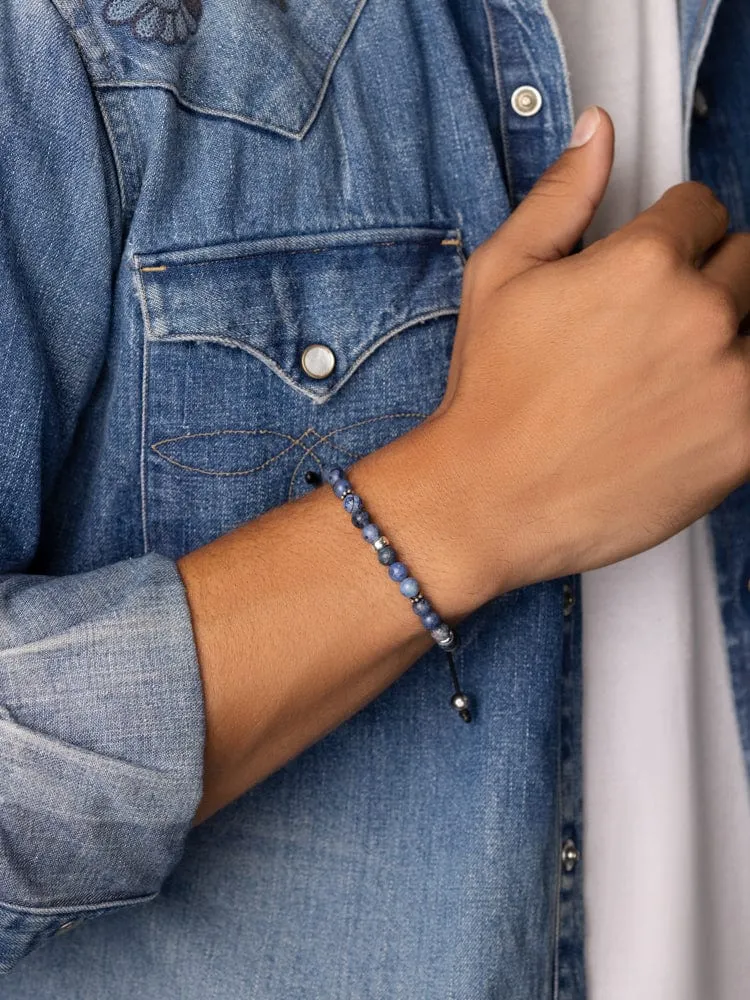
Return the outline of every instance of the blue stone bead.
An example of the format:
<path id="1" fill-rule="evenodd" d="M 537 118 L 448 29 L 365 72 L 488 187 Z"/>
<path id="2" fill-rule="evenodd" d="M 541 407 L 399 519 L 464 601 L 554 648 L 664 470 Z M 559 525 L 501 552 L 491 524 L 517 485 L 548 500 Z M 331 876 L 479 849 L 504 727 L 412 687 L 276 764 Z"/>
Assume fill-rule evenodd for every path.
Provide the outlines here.
<path id="1" fill-rule="evenodd" d="M 344 498 L 343 503 L 344 508 L 349 514 L 354 513 L 362 509 L 363 504 L 360 496 L 353 493 L 348 495 Z"/>
<path id="2" fill-rule="evenodd" d="M 332 485 L 334 484 L 336 480 L 344 477 L 344 473 L 342 469 L 338 467 L 332 467 L 325 472 L 325 478 L 328 483 Z"/>
<path id="3" fill-rule="evenodd" d="M 351 519 L 354 526 L 358 528 L 364 528 L 370 521 L 370 514 L 365 510 L 362 509 L 352 514 L 352 518 Z"/>
<path id="4" fill-rule="evenodd" d="M 400 582 L 408 576 L 408 570 L 405 564 L 399 561 L 395 561 L 390 565 L 388 570 L 390 578 L 396 582 Z"/>
<path id="5" fill-rule="evenodd" d="M 426 598 L 421 598 L 412 604 L 412 607 L 415 613 L 421 616 L 428 614 L 433 609 L 430 603 Z"/>
<path id="6" fill-rule="evenodd" d="M 438 627 L 441 623 L 442 620 L 439 614 L 433 610 L 432 610 L 422 616 L 422 622 L 426 628 L 431 630 Z"/>
<path id="7" fill-rule="evenodd" d="M 368 523 L 363 529 L 362 533 L 364 538 L 369 542 L 372 543 L 380 537 L 380 529 L 373 523 Z"/>
<path id="8" fill-rule="evenodd" d="M 390 565 L 396 561 L 396 554 L 394 549 L 390 546 L 385 546 L 378 551 L 378 558 L 380 563 L 384 565 Z"/>
<path id="9" fill-rule="evenodd" d="M 349 490 L 351 489 L 351 483 L 344 478 L 338 478 L 333 485 L 333 490 L 336 496 L 340 498 Z"/>
<path id="10" fill-rule="evenodd" d="M 419 591 L 419 585 L 417 580 L 411 577 L 406 577 L 400 584 L 400 592 L 405 596 L 410 598 L 416 596 Z"/>

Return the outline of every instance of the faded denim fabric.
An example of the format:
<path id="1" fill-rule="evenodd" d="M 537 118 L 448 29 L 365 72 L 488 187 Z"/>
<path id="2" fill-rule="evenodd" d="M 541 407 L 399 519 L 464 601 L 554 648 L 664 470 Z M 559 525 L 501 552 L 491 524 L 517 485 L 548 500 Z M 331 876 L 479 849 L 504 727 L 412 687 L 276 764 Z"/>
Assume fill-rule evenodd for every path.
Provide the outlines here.
<path id="1" fill-rule="evenodd" d="M 395 685 L 326 738 L 198 827 L 189 826 L 199 798 L 204 733 L 201 683 L 184 592 L 173 559 L 310 488 L 303 474 L 312 463 L 349 462 L 405 432 L 427 416 L 443 397 L 467 257 L 502 221 L 563 149 L 572 126 L 568 81 L 554 25 L 542 0 L 7 0 L 0 14 L 0 354 L 6 405 L 0 410 L 0 966 L 6 1000 L 584 1000 L 582 881 L 585 852 L 581 825 L 580 610 L 578 577 L 536 584 L 496 598 L 465 620 L 458 654 L 459 675 L 477 705 L 472 727 L 450 714 L 450 683 L 439 650 L 428 652 Z M 717 5 L 683 0 L 686 159 L 697 75 L 723 111 L 692 125 L 694 171 L 734 198 L 735 222 L 747 223 L 750 121 L 742 135 L 736 115 L 750 116 L 740 38 L 750 30 L 743 0 L 725 0 L 703 60 Z M 750 762 L 749 495 L 737 493 L 714 515 L 721 588 L 741 729 Z M 327 343 L 337 360 L 330 377 L 313 380 L 299 359 L 308 343 Z M 508 96 L 521 84 L 534 84 L 544 96 L 539 115 L 515 115 Z M 562 863 L 570 841 L 583 853 L 577 864 Z"/>

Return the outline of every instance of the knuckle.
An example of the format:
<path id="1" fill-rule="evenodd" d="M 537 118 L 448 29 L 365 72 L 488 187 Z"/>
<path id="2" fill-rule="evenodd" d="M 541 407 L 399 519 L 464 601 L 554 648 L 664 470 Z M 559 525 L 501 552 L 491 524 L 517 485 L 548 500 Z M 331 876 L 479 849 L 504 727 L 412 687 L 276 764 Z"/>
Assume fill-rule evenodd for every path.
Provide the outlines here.
<path id="1" fill-rule="evenodd" d="M 702 182 L 694 180 L 688 180 L 672 186 L 663 194 L 663 201 L 667 203 L 676 202 L 684 210 L 686 202 L 693 205 L 696 210 L 702 210 L 710 214 L 720 226 L 726 228 L 729 222 L 729 216 L 728 209 L 709 186 Z"/>
<path id="2" fill-rule="evenodd" d="M 578 172 L 573 165 L 564 157 L 538 179 L 528 197 L 533 198 L 537 204 L 544 202 L 553 203 L 567 203 L 574 202 L 577 206 L 581 206 L 593 215 L 597 207 L 597 203 L 593 201 L 585 187 L 580 184 Z"/>
<path id="3" fill-rule="evenodd" d="M 703 311 L 704 322 L 723 339 L 729 339 L 736 335 L 739 321 L 736 304 L 728 288 L 720 284 L 712 283 L 707 285 L 702 294 Z"/>
<path id="4" fill-rule="evenodd" d="M 656 227 L 642 228 L 637 234 L 631 235 L 628 239 L 631 263 L 640 270 L 661 275 L 666 271 L 676 271 L 682 263 L 682 259 L 679 248 L 669 234 Z"/>
<path id="5" fill-rule="evenodd" d="M 685 181 L 684 186 L 695 202 L 714 216 L 719 223 L 725 226 L 729 224 L 729 215 L 728 210 L 724 204 L 715 194 L 709 186 L 699 181 Z"/>
<path id="6" fill-rule="evenodd" d="M 558 197 L 569 194 L 575 187 L 577 172 L 572 163 L 563 157 L 538 178 L 532 190 L 533 195 L 551 196 Z"/>

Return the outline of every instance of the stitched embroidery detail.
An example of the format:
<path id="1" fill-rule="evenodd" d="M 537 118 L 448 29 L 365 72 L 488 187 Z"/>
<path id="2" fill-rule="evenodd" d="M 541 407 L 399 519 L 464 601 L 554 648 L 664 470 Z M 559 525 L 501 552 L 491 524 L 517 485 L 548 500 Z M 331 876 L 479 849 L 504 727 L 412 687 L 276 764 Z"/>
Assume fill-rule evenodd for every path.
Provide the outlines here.
<path id="1" fill-rule="evenodd" d="M 167 44 L 176 44 L 186 41 L 188 37 L 196 32 L 202 13 L 202 0 L 108 0 L 102 11 L 105 22 L 117 26 L 129 24 L 134 37 L 141 42 L 157 41 Z"/>
<path id="2" fill-rule="evenodd" d="M 303 454 L 296 465 L 291 477 L 290 494 L 296 476 L 303 462 L 310 456 L 320 462 L 315 449 L 325 444 L 355 460 L 365 453 L 352 451 L 336 443 L 333 439 L 337 436 L 375 422 L 399 419 L 424 419 L 429 414 L 419 411 L 411 411 L 376 415 L 332 430 L 322 435 L 314 427 L 309 427 L 297 437 L 270 429 L 223 429 L 191 433 L 162 439 L 151 444 L 150 449 L 170 464 L 186 471 L 227 478 L 243 477 L 259 471 L 273 464 L 299 446 Z M 259 464 L 252 467 L 233 470 L 213 469 L 190 464 L 169 453 L 169 446 L 199 439 L 214 439 L 231 436 L 242 437 L 268 436 L 279 439 L 280 450 Z"/>

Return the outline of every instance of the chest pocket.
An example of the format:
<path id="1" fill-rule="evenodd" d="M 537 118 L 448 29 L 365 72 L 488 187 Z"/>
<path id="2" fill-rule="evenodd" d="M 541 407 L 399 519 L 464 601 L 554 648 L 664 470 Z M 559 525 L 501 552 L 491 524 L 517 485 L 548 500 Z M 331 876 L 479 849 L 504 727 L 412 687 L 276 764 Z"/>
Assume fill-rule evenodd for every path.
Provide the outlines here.
<path id="1" fill-rule="evenodd" d="M 439 405 L 445 387 L 460 300 L 464 259 L 458 230 L 438 228 L 387 228 L 269 239 L 234 245 L 135 257 L 145 315 L 143 485 L 147 546 L 175 557 L 308 490 L 304 471 L 334 462 L 347 464 L 413 428 Z"/>

